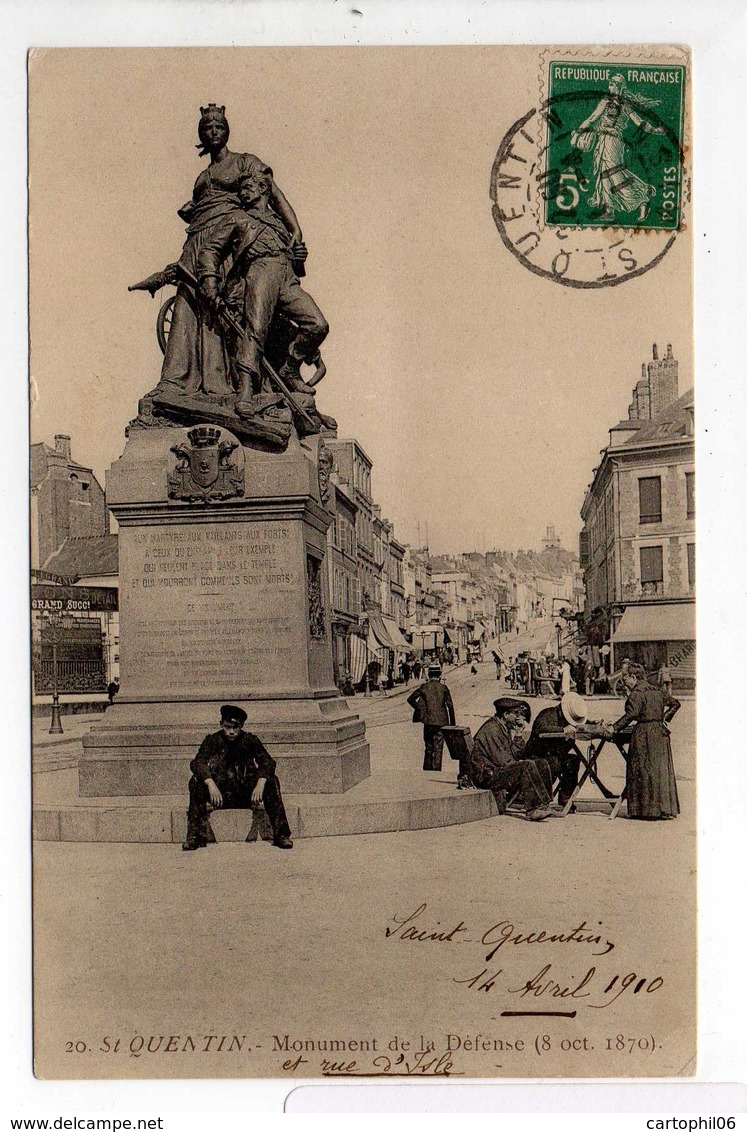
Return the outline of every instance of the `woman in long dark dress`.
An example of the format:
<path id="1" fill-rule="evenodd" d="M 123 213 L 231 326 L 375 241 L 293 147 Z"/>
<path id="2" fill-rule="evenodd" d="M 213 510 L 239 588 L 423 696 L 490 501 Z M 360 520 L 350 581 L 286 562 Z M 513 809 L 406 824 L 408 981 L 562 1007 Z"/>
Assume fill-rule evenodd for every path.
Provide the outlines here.
<path id="1" fill-rule="evenodd" d="M 624 730 L 634 724 L 633 732 L 628 752 L 626 782 L 628 817 L 651 820 L 674 818 L 680 811 L 670 743 L 670 733 L 666 725 L 681 707 L 680 702 L 663 689 L 648 684 L 644 667 L 632 663 L 624 679 L 629 691 L 624 714 L 613 726 L 614 731 Z"/>

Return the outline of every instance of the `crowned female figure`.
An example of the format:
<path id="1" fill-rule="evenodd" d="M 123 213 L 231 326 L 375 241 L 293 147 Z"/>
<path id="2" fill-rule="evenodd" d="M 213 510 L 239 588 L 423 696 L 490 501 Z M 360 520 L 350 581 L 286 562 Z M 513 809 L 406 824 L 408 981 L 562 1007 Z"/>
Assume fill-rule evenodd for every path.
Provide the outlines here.
<path id="1" fill-rule="evenodd" d="M 196 278 L 200 250 L 205 240 L 232 211 L 241 209 L 238 191 L 239 180 L 249 172 L 261 173 L 270 179 L 270 205 L 287 229 L 294 244 L 302 245 L 302 234 L 294 211 L 274 181 L 270 167 L 253 154 L 232 152 L 228 149 L 229 127 L 224 107 L 211 103 L 202 109 L 198 129 L 200 155 L 210 157 L 209 165 L 197 176 L 191 200 L 178 210 L 178 215 L 187 222 L 187 236 L 178 264 L 170 266 L 168 282 L 177 282 L 177 292 L 158 392 L 181 396 L 207 395 L 219 398 L 229 398 L 233 393 L 229 359 L 221 324 L 214 310 L 179 274 L 179 266 L 183 267 L 189 277 Z"/>

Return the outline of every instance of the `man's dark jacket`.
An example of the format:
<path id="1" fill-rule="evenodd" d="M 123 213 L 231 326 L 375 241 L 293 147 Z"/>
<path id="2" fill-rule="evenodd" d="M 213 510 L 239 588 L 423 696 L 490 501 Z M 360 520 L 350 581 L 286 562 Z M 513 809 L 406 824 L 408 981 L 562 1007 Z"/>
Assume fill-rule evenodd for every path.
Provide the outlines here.
<path id="1" fill-rule="evenodd" d="M 534 720 L 530 736 L 520 756 L 524 758 L 530 758 L 554 756 L 560 758 L 568 755 L 573 745 L 573 739 L 566 736 L 564 732 L 567 722 L 559 706 L 554 706 L 541 710 Z M 541 741 L 538 737 L 547 735 L 557 736 L 557 740 L 547 740 Z"/>
<path id="2" fill-rule="evenodd" d="M 438 727 L 455 724 L 455 714 L 452 698 L 448 687 L 438 680 L 429 680 L 416 689 L 407 699 L 408 704 L 415 709 L 420 709 L 420 721 L 426 726 L 434 726 Z"/>
<path id="3" fill-rule="evenodd" d="M 257 736 L 249 732 L 242 731 L 232 743 L 226 739 L 224 732 L 221 730 L 204 737 L 196 757 L 191 761 L 190 767 L 195 776 L 204 781 L 210 777 L 218 783 L 229 780 L 241 783 L 262 777 L 269 779 L 275 775 L 276 763 Z"/>

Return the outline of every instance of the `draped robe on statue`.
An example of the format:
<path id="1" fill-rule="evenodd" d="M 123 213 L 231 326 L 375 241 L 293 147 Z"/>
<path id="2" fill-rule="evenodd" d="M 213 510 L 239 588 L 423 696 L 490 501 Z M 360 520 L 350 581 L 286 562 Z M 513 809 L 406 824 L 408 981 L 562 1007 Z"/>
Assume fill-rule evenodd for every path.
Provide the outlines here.
<path id="1" fill-rule="evenodd" d="M 193 290 L 184 283 L 179 283 L 158 390 L 182 396 L 205 394 L 225 398 L 233 393 L 229 360 L 219 321 L 201 297 L 196 297 Z M 180 217 L 188 222 L 187 237 L 179 261 L 193 276 L 197 277 L 197 262 L 203 242 L 232 211 L 241 209 L 238 191 L 239 180 L 246 172 L 260 172 L 272 177 L 272 170 L 253 154 L 237 154 L 230 151 L 221 162 L 213 163 L 200 173 L 195 183 L 192 200 L 179 210 Z"/>

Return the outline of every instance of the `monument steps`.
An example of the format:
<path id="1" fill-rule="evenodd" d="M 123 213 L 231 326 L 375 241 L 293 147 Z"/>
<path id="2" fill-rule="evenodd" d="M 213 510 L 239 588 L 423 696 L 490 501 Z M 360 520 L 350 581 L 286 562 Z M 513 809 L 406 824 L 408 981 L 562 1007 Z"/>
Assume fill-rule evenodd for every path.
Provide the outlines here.
<path id="1" fill-rule="evenodd" d="M 483 820 L 496 814 L 494 799 L 489 791 L 457 791 L 452 774 L 433 775 L 374 775 L 342 794 L 283 794 L 294 839 L 424 829 Z M 41 841 L 158 843 L 177 844 L 185 838 L 187 794 L 88 798 L 71 797 L 54 800 L 48 798 L 33 808 L 33 837 Z M 217 841 L 243 841 L 251 824 L 251 812 L 247 810 L 215 811 L 210 817 Z"/>

